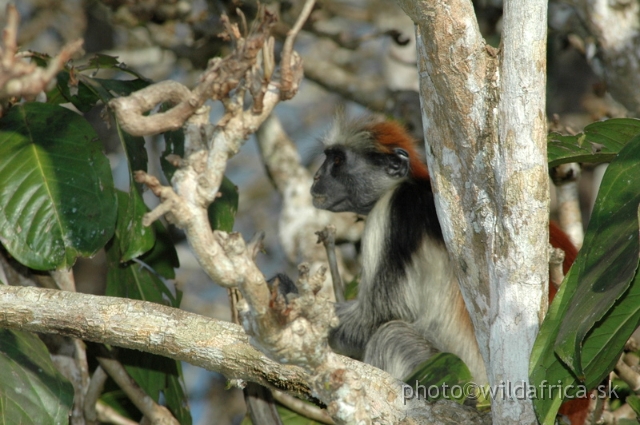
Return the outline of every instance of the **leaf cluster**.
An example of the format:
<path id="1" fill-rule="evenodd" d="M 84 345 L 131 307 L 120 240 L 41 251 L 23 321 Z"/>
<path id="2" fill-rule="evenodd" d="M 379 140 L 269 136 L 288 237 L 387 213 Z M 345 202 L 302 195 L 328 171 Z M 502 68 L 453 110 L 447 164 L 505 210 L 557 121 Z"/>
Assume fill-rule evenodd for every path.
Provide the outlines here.
<path id="1" fill-rule="evenodd" d="M 179 307 L 181 295 L 171 281 L 179 264 L 174 245 L 164 224 L 156 222 L 150 227 L 142 226 L 142 218 L 148 209 L 143 200 L 143 188 L 131 178 L 134 171 L 147 169 L 148 157 L 144 138 L 132 136 L 121 130 L 116 118 L 109 115 L 127 160 L 130 184 L 127 191 L 115 189 L 109 158 L 103 153 L 104 146 L 93 126 L 82 116 L 61 104 L 70 104 L 81 113 L 102 107 L 115 97 L 127 95 L 151 83 L 110 56 L 97 55 L 85 65 L 65 68 L 57 76 L 55 87 L 48 92 L 46 103 L 24 103 L 13 106 L 0 120 L 0 240 L 9 255 L 32 270 L 45 271 L 70 269 L 79 257 L 91 257 L 101 250 L 105 250 L 107 260 L 106 295 L 143 300 Z M 5 330 L 0 335 L 0 371 L 0 401 L 3 423 L 65 423 L 73 401 L 73 387 L 53 368 L 47 347 L 37 338 L 27 333 Z M 180 424 L 191 424 L 191 418 L 183 391 L 181 366 L 178 362 L 146 353 L 109 350 L 117 356 L 140 387 L 158 403 L 162 398 Z M 236 187 L 227 179 L 221 189 L 223 196 L 208 209 L 213 228 L 231 231 L 238 200 Z M 139 414 L 118 388 L 108 386 L 100 399 L 122 414 L 134 418 Z M 165 134 L 166 149 L 163 156 L 184 153 L 184 138 L 180 130 Z M 97 72 L 106 69 L 112 74 L 130 74 L 134 79 L 97 78 Z M 169 162 L 161 161 L 168 181 L 175 170 Z M 39 65 L 46 66 L 48 57 L 35 56 Z"/>

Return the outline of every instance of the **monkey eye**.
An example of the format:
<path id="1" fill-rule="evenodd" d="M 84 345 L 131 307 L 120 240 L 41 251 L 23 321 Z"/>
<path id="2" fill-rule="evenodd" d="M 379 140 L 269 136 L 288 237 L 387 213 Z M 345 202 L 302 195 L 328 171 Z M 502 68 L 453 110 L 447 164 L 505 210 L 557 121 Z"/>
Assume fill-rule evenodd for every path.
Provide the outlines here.
<path id="1" fill-rule="evenodd" d="M 345 160 L 345 157 L 343 152 L 338 150 L 331 150 L 325 152 L 328 161 L 334 166 L 338 166 L 342 164 Z"/>

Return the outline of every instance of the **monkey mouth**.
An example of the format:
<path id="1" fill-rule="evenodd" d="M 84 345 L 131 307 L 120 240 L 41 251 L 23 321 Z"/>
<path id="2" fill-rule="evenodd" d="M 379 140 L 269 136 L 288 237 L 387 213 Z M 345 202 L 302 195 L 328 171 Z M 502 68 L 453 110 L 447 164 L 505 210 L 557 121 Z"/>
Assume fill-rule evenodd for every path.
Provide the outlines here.
<path id="1" fill-rule="evenodd" d="M 325 195 L 313 195 L 312 193 L 312 202 L 315 208 L 323 208 L 325 205 L 327 201 L 327 196 Z"/>
<path id="2" fill-rule="evenodd" d="M 344 209 L 340 209 L 341 204 L 343 203 L 343 199 L 329 201 L 329 197 L 326 195 L 316 195 L 312 194 L 312 203 L 315 208 L 337 212 L 344 211 Z"/>

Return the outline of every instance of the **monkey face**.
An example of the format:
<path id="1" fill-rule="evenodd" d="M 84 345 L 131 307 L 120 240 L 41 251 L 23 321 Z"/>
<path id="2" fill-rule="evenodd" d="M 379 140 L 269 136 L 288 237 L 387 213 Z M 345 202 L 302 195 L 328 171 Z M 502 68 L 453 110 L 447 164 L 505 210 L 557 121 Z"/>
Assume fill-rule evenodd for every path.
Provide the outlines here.
<path id="1" fill-rule="evenodd" d="M 402 149 L 396 149 L 391 153 L 380 153 L 373 151 L 357 152 L 340 145 L 334 145 L 325 150 L 326 159 L 315 174 L 311 192 L 313 199 L 313 203 L 316 208 L 329 210 L 335 212 L 343 212 L 347 211 L 364 215 L 368 214 L 379 199 L 386 193 L 407 177 L 409 170 L 409 158 L 407 152 Z"/>

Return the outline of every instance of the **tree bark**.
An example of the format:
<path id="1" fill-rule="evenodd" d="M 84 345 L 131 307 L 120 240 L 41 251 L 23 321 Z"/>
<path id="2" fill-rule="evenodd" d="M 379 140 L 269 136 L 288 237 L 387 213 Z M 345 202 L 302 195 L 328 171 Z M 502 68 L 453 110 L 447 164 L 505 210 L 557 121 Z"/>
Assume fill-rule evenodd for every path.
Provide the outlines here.
<path id="1" fill-rule="evenodd" d="M 523 2 L 505 0 L 502 44 L 499 51 L 487 45 L 480 33 L 471 1 L 417 1 L 397 0 L 417 25 L 417 42 L 423 118 L 427 155 L 439 218 L 451 257 L 456 266 L 462 292 L 473 320 L 479 345 L 487 367 L 489 382 L 495 389 L 502 383 L 514 385 L 528 382 L 528 360 L 546 305 L 548 273 L 548 184 L 545 131 L 546 2 L 542 0 Z M 536 423 L 531 401 L 515 398 L 508 394 L 492 398 L 493 423 Z"/>
<path id="2" fill-rule="evenodd" d="M 615 99 L 623 105 L 633 116 L 640 117 L 640 3 L 636 1 L 620 0 L 571 0 L 567 2 L 574 6 L 580 18 L 596 41 L 595 49 L 591 51 L 587 50 L 587 56 L 592 68 L 607 84 L 607 88 Z"/>

